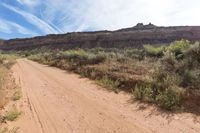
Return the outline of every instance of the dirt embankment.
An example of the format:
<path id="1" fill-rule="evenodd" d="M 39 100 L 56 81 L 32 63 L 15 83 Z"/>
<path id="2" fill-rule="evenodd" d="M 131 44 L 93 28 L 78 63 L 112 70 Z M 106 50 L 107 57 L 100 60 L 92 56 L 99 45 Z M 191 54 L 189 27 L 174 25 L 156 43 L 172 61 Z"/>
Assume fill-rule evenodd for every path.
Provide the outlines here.
<path id="1" fill-rule="evenodd" d="M 109 92 L 103 88 L 96 85 L 87 79 L 81 78 L 77 75 L 68 73 L 65 71 L 43 65 L 24 59 L 20 59 L 17 64 L 13 68 L 14 76 L 22 88 L 23 98 L 21 106 L 23 114 L 17 122 L 9 124 L 12 127 L 20 127 L 20 132 L 25 133 L 64 133 L 68 132 L 81 133 L 108 133 L 106 132 L 115 133 L 135 133 L 159 132 L 169 133 L 173 132 L 178 133 L 196 133 L 200 131 L 200 117 L 188 113 L 176 114 L 170 114 L 165 112 L 161 112 L 152 107 L 148 107 L 132 100 L 131 95 L 122 92 L 116 95 L 114 92 Z"/>

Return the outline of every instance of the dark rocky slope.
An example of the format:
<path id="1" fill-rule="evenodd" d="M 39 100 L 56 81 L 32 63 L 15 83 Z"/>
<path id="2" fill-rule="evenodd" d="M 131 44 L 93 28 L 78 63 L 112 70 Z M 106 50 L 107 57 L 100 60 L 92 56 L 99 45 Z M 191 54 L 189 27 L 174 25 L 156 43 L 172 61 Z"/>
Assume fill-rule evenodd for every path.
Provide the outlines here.
<path id="1" fill-rule="evenodd" d="M 152 24 L 146 25 L 139 23 L 135 27 L 113 31 L 86 32 L 81 32 L 64 34 L 56 35 L 50 35 L 38 37 L 21 39 L 17 39 L 7 40 L 0 44 L 0 49 L 5 50 L 22 50 L 38 48 L 45 46 L 54 49 L 59 49 L 80 48 L 106 47 L 105 48 L 115 47 L 119 48 L 124 47 L 140 47 L 144 44 L 166 44 L 176 40 L 185 39 L 192 41 L 200 41 L 200 26 L 189 26 L 167 27 L 158 27 Z"/>

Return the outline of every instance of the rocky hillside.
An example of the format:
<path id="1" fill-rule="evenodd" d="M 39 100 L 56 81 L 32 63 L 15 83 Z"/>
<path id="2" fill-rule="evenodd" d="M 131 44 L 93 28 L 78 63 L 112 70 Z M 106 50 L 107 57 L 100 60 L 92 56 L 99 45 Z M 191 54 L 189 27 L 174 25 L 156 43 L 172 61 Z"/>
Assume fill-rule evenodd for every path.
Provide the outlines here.
<path id="1" fill-rule="evenodd" d="M 88 32 L 81 32 L 64 34 L 54 35 L 50 35 L 38 37 L 21 39 L 16 39 L 8 40 L 4 41 L 4 43 L 0 45 L 0 49 L 7 50 L 22 50 L 38 48 L 45 46 L 54 49 L 58 49 L 81 48 L 103 47 L 107 48 L 112 47 L 141 47 L 143 43 L 144 44 L 166 44 L 171 42 L 175 40 L 186 39 L 190 40 L 191 41 L 195 41 L 200 40 L 200 26 L 189 26 L 167 27 L 158 27 L 152 24 L 144 25 L 140 23 L 135 26 L 131 28 L 123 29 L 115 31 L 110 31 Z"/>
<path id="2" fill-rule="evenodd" d="M 0 45 L 3 45 L 4 44 L 4 40 L 0 39 Z"/>

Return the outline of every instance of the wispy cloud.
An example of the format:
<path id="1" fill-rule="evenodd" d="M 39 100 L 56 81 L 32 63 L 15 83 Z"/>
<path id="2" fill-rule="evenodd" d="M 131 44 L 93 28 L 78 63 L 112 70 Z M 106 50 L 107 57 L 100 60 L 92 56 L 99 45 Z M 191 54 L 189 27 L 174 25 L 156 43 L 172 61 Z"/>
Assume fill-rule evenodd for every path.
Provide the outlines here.
<path id="1" fill-rule="evenodd" d="M 18 1 L 21 5 L 25 5 L 30 7 L 34 7 L 40 4 L 41 1 L 39 0 L 17 0 L 17 3 Z"/>
<path id="2" fill-rule="evenodd" d="M 0 31 L 4 33 L 8 33 L 8 34 L 12 32 L 11 27 L 10 25 L 9 25 L 4 21 L 0 19 Z"/>
<path id="3" fill-rule="evenodd" d="M 31 24 L 32 24 L 38 28 L 43 32 L 46 34 L 54 33 L 58 33 L 60 32 L 59 30 L 54 28 L 47 23 L 43 20 L 32 14 L 25 11 L 21 10 L 17 8 L 3 3 L 2 5 L 8 9 L 22 16 Z"/>
<path id="4" fill-rule="evenodd" d="M 65 31 L 82 31 L 90 29 L 97 30 L 102 30 L 104 29 L 109 30 L 113 30 L 121 28 L 133 26 L 139 22 L 149 23 L 150 22 L 162 25 L 168 25 L 168 18 L 167 14 L 171 13 L 171 5 L 173 4 L 173 0 L 150 0 L 152 1 L 146 0 L 59 0 L 55 3 L 54 1 L 48 0 L 44 0 L 45 7 L 45 11 L 43 13 L 44 19 L 55 23 L 61 27 Z"/>
<path id="5" fill-rule="evenodd" d="M 1 32 L 11 34 L 12 32 L 16 32 L 17 31 L 19 33 L 26 35 L 35 35 L 33 36 L 37 35 L 38 35 L 38 34 L 22 26 L 18 24 L 7 20 L 1 19 L 0 20 L 0 30 Z"/>
<path id="6" fill-rule="evenodd" d="M 51 0 L 43 0 L 46 8 L 44 12 L 45 20 L 53 21 L 61 27 L 66 31 L 82 31 L 90 29 L 97 30 L 101 30 L 105 29 L 109 30 L 113 30 L 121 28 L 133 26 L 139 22 L 147 23 L 151 22 L 157 25 L 192 25 L 199 24 L 200 20 L 198 16 L 193 12 L 200 12 L 200 8 L 197 6 L 200 4 L 200 0 L 194 0 L 191 2 L 187 0 L 57 0 L 56 3 Z"/>
<path id="7" fill-rule="evenodd" d="M 34 26 L 45 34 L 59 33 L 76 31 L 101 30 L 114 30 L 122 28 L 131 27 L 135 25 L 140 22 L 142 22 L 146 24 L 150 22 L 156 25 L 164 26 L 183 25 L 200 25 L 200 17 L 198 16 L 200 2 L 199 0 L 192 0 L 192 2 L 187 0 L 55 0 L 16 0 L 19 4 L 13 4 L 7 0 L 3 0 L 6 4 L 1 4 L 9 10 L 18 14 L 25 18 L 25 21 Z M 10 29 L 6 26 L 2 26 L 6 32 L 10 32 Z M 18 5 L 21 4 L 22 6 Z"/>

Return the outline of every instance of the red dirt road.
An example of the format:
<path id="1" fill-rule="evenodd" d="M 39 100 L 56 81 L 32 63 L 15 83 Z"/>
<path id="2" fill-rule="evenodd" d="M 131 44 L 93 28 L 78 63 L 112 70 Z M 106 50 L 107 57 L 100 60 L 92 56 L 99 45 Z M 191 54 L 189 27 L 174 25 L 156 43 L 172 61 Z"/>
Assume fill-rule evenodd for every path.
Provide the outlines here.
<path id="1" fill-rule="evenodd" d="M 131 95 L 122 92 L 118 94 L 108 91 L 85 78 L 81 78 L 75 74 L 71 74 L 59 69 L 50 67 L 33 62 L 26 59 L 19 59 L 13 69 L 13 74 L 16 80 L 22 89 L 23 97 L 20 102 L 20 107 L 23 113 L 21 117 L 16 122 L 8 123 L 10 127 L 20 127 L 19 132 L 24 133 L 146 133 L 150 132 L 167 133 L 195 133 L 200 132 L 200 118 L 189 113 L 175 114 L 169 114 L 157 111 L 155 108 L 140 104 L 138 102 L 132 101 Z"/>

